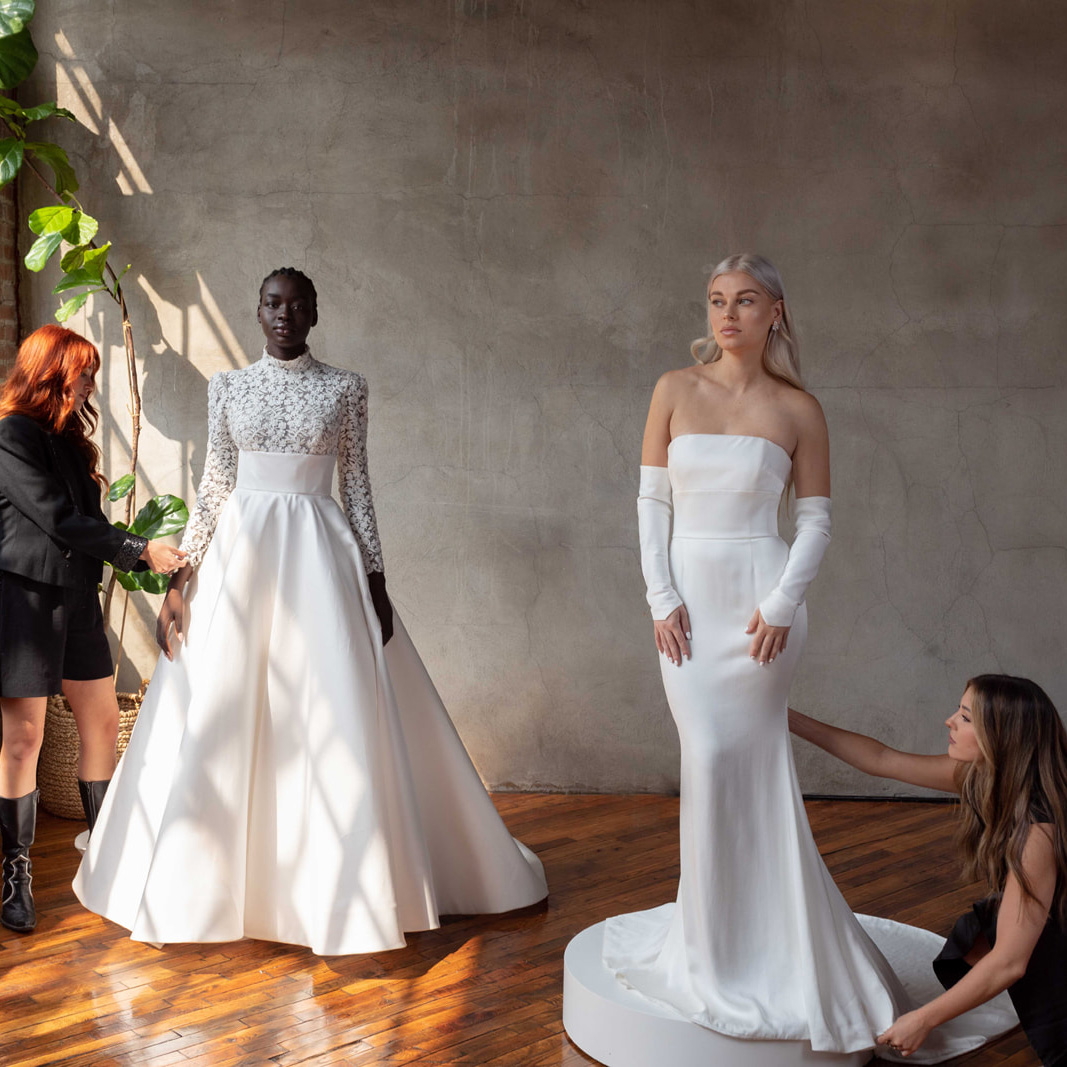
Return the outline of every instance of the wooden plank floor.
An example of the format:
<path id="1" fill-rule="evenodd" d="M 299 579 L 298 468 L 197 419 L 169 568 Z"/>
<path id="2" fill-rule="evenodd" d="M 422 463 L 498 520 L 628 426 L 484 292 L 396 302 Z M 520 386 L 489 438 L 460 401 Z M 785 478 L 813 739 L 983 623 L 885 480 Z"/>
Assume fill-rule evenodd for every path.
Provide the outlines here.
<path id="1" fill-rule="evenodd" d="M 128 941 L 122 930 L 80 908 L 69 887 L 79 859 L 70 844 L 79 824 L 43 815 L 34 852 L 39 925 L 31 936 L 0 929 L 0 1064 L 16 1067 L 51 1065 L 166 1067 L 170 1065 L 434 1065 L 478 1064 L 567 1067 L 594 1063 L 570 1044 L 561 1026 L 562 951 L 573 934 L 610 914 L 650 907 L 672 898 L 677 877 L 677 798 L 652 796 L 499 795 L 494 799 L 512 831 L 537 851 L 547 868 L 552 894 L 548 903 L 511 916 L 452 920 L 438 931 L 411 935 L 406 949 L 370 956 L 318 958 L 306 950 L 253 941 L 203 946 L 166 946 L 162 951 Z M 853 908 L 924 926 L 943 934 L 979 893 L 978 887 L 960 885 L 952 854 L 953 808 L 929 803 L 814 801 L 807 805 L 819 846 Z M 1040 1067 L 1019 1031 L 954 1062 L 964 1067 Z"/>

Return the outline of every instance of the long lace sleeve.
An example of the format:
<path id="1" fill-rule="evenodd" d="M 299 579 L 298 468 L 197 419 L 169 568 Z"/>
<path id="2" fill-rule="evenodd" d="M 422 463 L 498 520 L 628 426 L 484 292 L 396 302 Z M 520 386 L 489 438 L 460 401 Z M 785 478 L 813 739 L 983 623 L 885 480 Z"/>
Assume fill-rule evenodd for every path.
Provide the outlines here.
<path id="1" fill-rule="evenodd" d="M 226 372 L 220 372 L 211 377 L 208 390 L 208 450 L 203 474 L 198 488 L 196 502 L 180 546 L 190 554 L 186 562 L 194 567 L 199 566 L 211 540 L 222 508 L 236 484 L 237 468 L 237 450 L 230 434 L 226 408 L 227 393 Z"/>
<path id="2" fill-rule="evenodd" d="M 341 427 L 338 443 L 338 480 L 342 506 L 350 526 L 360 546 L 366 572 L 384 572 L 382 553 L 368 474 L 366 445 L 368 413 L 368 392 L 365 379 L 360 375 L 353 375 L 352 381 L 345 394 Z"/>

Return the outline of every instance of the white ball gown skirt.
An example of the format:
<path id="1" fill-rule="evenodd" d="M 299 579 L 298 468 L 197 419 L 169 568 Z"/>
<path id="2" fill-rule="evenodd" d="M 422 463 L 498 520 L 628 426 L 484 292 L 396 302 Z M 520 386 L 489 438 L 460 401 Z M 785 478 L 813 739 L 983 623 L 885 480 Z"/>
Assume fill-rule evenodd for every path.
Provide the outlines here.
<path id="1" fill-rule="evenodd" d="M 241 452 L 238 477 L 187 600 L 185 639 L 171 663 L 161 656 L 73 886 L 84 906 L 130 930 L 132 939 L 153 942 L 217 942 L 249 937 L 308 946 L 317 954 L 365 953 L 402 946 L 405 932 L 436 928 L 441 914 L 497 913 L 533 904 L 548 893 L 538 857 L 510 836 L 486 792 L 398 616 L 393 638 L 384 649 L 357 542 L 331 492 L 334 456 Z"/>
<path id="2" fill-rule="evenodd" d="M 874 918 L 867 924 L 901 969 L 899 977 L 838 891 L 817 850 L 803 806 L 788 733 L 787 708 L 790 685 L 807 636 L 806 607 L 800 606 L 783 653 L 764 668 L 749 658 L 746 626 L 757 605 L 776 586 L 789 553 L 777 530 L 777 506 L 792 464 L 784 450 L 763 438 L 699 434 L 675 438 L 668 453 L 675 508 L 670 558 L 672 577 L 690 615 L 692 657 L 677 668 L 660 656 L 663 682 L 681 742 L 680 821 L 680 879 L 676 901 L 652 910 L 608 919 L 604 929 L 603 963 L 627 986 L 677 1017 L 737 1038 L 809 1041 L 812 1050 L 845 1053 L 868 1049 L 898 1015 L 940 991 L 930 965 L 941 941 L 928 933 Z M 937 1030 L 910 1062 L 936 1062 L 980 1045 L 991 1035 L 1015 1025 L 1007 999 Z"/>

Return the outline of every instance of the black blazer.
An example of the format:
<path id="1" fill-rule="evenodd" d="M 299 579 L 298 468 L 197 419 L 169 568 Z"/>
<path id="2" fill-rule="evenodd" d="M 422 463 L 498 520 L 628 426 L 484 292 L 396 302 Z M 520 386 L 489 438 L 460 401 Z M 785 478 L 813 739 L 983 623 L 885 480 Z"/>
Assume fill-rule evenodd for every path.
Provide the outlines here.
<path id="1" fill-rule="evenodd" d="M 12 414 L 0 419 L 0 569 L 45 583 L 73 588 L 91 588 L 101 581 L 103 560 L 124 571 L 133 569 L 148 540 L 113 527 L 101 510 L 99 485 L 92 478 L 84 457 L 70 440 L 50 432 L 28 416 Z"/>

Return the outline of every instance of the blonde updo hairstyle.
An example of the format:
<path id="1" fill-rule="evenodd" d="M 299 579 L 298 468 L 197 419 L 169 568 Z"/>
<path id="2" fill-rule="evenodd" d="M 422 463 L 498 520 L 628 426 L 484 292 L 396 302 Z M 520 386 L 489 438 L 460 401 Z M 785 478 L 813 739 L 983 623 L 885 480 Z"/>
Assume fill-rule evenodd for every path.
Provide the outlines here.
<path id="1" fill-rule="evenodd" d="M 737 271 L 747 274 L 774 300 L 783 302 L 778 331 L 769 330 L 762 356 L 763 367 L 768 374 L 798 389 L 804 388 L 800 371 L 799 346 L 778 269 L 766 258 L 755 253 L 739 253 L 728 256 L 717 265 L 709 276 L 708 287 L 717 275 Z M 711 308 L 708 302 L 708 335 L 692 342 L 691 351 L 694 359 L 701 364 L 712 364 L 722 357 L 723 351 L 714 339 L 710 322 Z"/>

